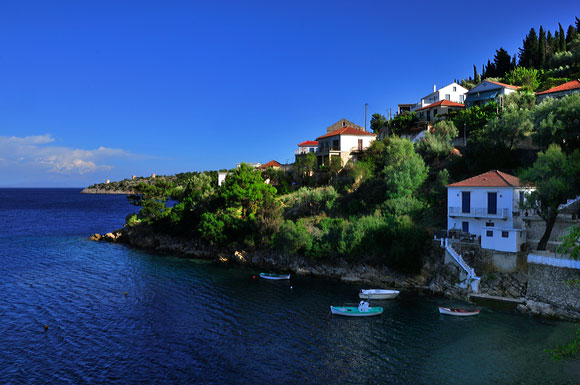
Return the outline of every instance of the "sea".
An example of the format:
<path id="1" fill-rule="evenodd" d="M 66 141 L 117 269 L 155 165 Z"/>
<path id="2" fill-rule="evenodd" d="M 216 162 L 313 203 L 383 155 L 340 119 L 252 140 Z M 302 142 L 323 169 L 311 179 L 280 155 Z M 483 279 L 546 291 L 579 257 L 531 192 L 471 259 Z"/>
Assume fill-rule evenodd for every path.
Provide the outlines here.
<path id="1" fill-rule="evenodd" d="M 383 315 L 366 318 L 345 318 L 330 314 L 329 306 L 358 302 L 357 293 L 364 286 L 310 277 L 293 277 L 288 281 L 267 281 L 258 279 L 259 270 L 131 249 L 124 245 L 89 241 L 89 236 L 121 228 L 127 215 L 137 210 L 121 195 L 80 195 L 80 189 L 0 189 L 0 384 L 580 384 L 580 361 L 554 361 L 545 350 L 574 339 L 577 327 L 574 323 L 532 318 L 520 314 L 483 308 L 478 316 L 461 318 L 438 314 L 438 305 L 463 306 L 467 304 L 443 298 L 403 291 L 397 299 L 370 302 L 385 309 Z"/>

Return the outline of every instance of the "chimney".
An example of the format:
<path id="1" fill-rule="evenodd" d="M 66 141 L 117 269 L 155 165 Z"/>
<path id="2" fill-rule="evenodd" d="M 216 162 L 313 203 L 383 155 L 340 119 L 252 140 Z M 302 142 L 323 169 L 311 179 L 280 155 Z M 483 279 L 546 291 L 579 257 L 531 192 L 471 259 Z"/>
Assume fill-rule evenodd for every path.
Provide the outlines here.
<path id="1" fill-rule="evenodd" d="M 433 92 L 436 92 L 436 84 L 434 84 L 433 87 Z"/>
<path id="2" fill-rule="evenodd" d="M 107 178 L 105 184 L 109 184 L 110 182 L 109 178 L 108 180 Z"/>
<path id="3" fill-rule="evenodd" d="M 156 178 L 156 174 L 154 173 L 152 173 L 151 178 L 154 179 Z"/>
<path id="4" fill-rule="evenodd" d="M 133 175 L 132 178 L 132 180 L 136 180 L 136 175 Z"/>

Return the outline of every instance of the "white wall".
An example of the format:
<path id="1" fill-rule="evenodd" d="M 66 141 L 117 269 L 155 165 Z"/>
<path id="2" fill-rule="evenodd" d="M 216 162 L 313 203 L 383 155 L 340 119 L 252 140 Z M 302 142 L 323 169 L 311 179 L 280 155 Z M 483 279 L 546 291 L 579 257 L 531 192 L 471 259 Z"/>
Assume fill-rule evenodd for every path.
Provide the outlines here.
<path id="1" fill-rule="evenodd" d="M 434 92 L 421 98 L 420 102 L 416 104 L 412 111 L 414 111 L 418 109 L 439 101 L 446 99 L 446 95 L 451 96 L 448 100 L 459 103 L 464 103 L 465 95 L 468 91 L 467 89 L 463 87 L 456 83 L 453 83 L 441 88 Z M 455 92 L 453 89 L 455 86 Z"/>
<path id="2" fill-rule="evenodd" d="M 490 249 L 507 252 L 519 252 L 522 244 L 526 242 L 526 234 L 525 230 L 513 229 L 501 229 L 489 227 L 484 227 L 481 231 L 481 244 L 482 248 Z M 507 237 L 502 236 L 507 232 Z M 489 233 L 492 236 L 488 236 L 488 231 Z"/>
<path id="3" fill-rule="evenodd" d="M 462 229 L 462 222 L 469 222 L 469 233 L 473 234 L 480 235 L 483 228 L 489 222 L 493 222 L 495 228 L 509 229 L 513 229 L 513 218 L 512 214 L 514 205 L 514 188 L 506 187 L 448 187 L 448 229 Z M 487 192 L 497 192 L 497 211 L 498 215 L 487 215 Z M 462 191 L 467 191 L 471 192 L 471 198 L 470 207 L 473 213 L 467 216 L 461 213 L 462 201 Z M 459 212 L 453 217 L 449 214 L 452 207 L 459 208 Z M 498 216 L 503 213 L 503 209 L 507 209 L 507 219 Z M 478 213 L 478 219 L 475 218 L 476 209 L 480 209 L 483 213 Z"/>
<path id="4" fill-rule="evenodd" d="M 363 144 L 363 149 L 367 148 L 375 139 L 375 136 L 366 135 L 362 136 L 354 135 L 340 135 L 340 147 L 341 151 L 351 151 L 351 149 L 358 149 L 358 140 L 362 138 Z"/>

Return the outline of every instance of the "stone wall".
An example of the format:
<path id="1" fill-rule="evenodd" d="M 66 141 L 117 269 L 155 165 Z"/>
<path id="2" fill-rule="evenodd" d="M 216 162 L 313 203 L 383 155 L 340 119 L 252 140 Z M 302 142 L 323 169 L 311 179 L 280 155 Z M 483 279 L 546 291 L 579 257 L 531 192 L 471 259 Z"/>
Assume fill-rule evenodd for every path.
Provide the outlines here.
<path id="1" fill-rule="evenodd" d="M 557 240 L 560 236 L 565 235 L 570 227 L 576 225 L 580 224 L 580 220 L 577 216 L 573 216 L 569 214 L 560 214 L 552 230 L 548 244 L 547 249 L 551 251 L 555 251 L 556 247 L 561 243 Z M 527 238 L 527 242 L 532 250 L 535 250 L 545 230 L 545 221 L 538 216 L 534 215 L 532 216 L 524 217 L 523 219 L 526 224 Z"/>
<path id="2" fill-rule="evenodd" d="M 580 310 L 580 285 L 571 285 L 568 281 L 580 279 L 580 270 L 567 268 L 530 263 L 528 266 L 528 279 L 527 298 L 531 299 L 535 301 L 547 303 L 559 307 Z"/>

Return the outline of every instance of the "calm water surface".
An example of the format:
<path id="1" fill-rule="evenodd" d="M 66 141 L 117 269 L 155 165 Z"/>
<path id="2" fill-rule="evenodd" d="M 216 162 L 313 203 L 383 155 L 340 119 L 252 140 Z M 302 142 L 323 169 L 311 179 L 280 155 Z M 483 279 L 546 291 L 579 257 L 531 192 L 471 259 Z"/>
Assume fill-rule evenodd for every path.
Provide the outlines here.
<path id="1" fill-rule="evenodd" d="M 540 320 L 484 309 L 478 317 L 463 319 L 438 315 L 437 304 L 458 304 L 445 299 L 402 293 L 398 299 L 380 303 L 386 309 L 382 316 L 366 319 L 346 319 L 329 315 L 329 305 L 355 301 L 359 286 L 318 279 L 298 278 L 288 282 L 270 282 L 251 279 L 259 271 L 210 264 L 205 262 L 150 254 L 122 246 L 88 241 L 88 235 L 121 227 L 126 215 L 134 210 L 123 196 L 81 195 L 78 189 L 0 189 L 0 383 L 15 384 L 141 384 L 145 383 L 172 384 L 328 384 L 392 384 L 575 384 L 580 383 L 580 362 L 556 363 L 543 350 L 574 337 L 575 324 Z"/>

